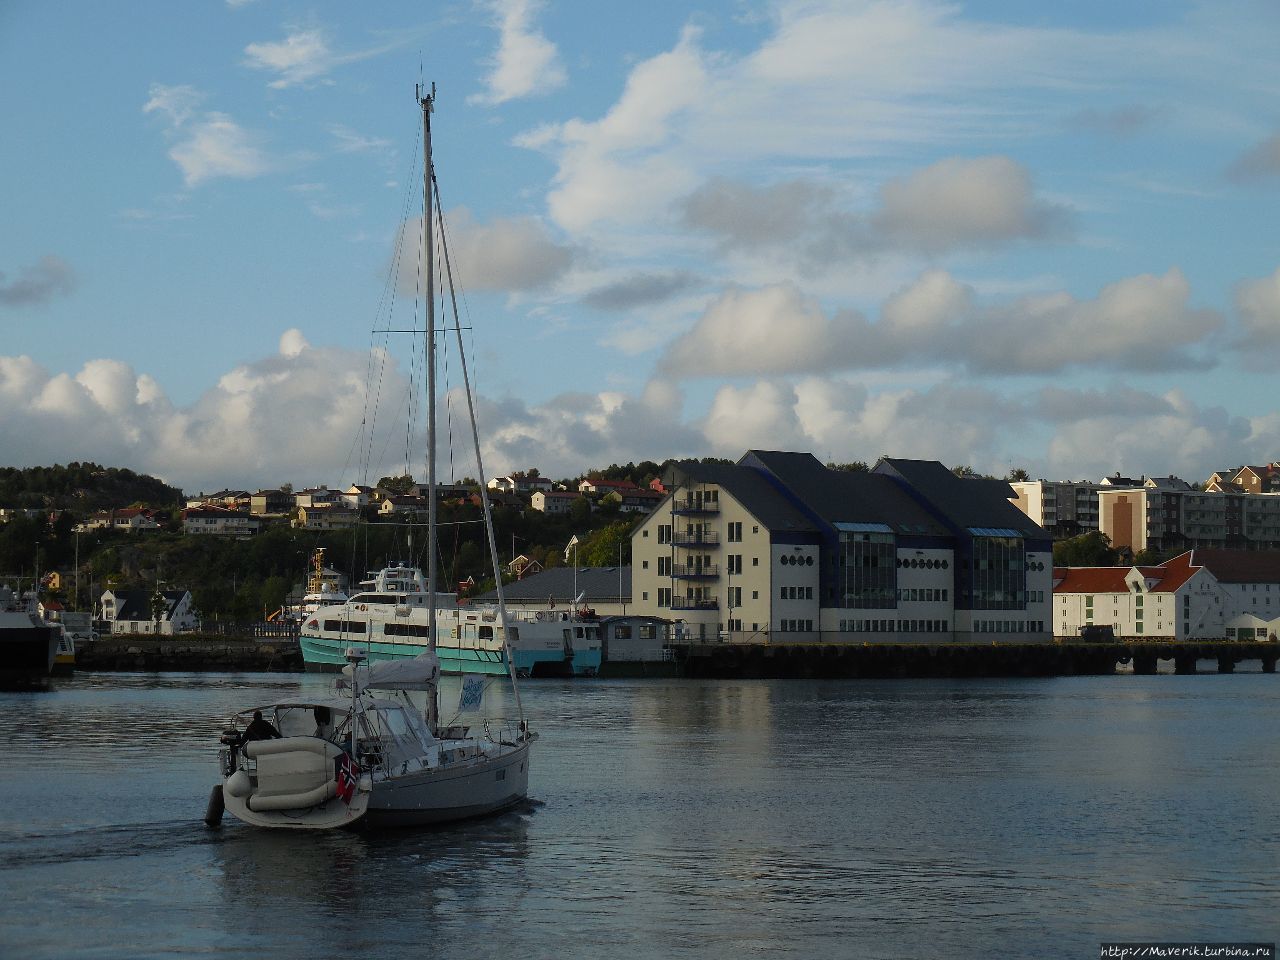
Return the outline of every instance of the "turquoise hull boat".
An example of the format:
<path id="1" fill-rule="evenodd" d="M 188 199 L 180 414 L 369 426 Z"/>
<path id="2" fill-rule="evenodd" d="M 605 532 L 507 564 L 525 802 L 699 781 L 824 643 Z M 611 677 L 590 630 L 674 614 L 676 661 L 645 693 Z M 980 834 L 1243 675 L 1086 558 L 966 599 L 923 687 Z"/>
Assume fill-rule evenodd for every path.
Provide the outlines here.
<path id="1" fill-rule="evenodd" d="M 352 645 L 368 656 L 370 662 L 413 658 L 429 649 L 426 644 L 371 642 L 357 638 L 344 640 L 304 634 L 299 637 L 305 667 L 308 672 L 339 672 L 346 665 L 345 650 Z M 598 650 L 576 651 L 572 661 L 566 661 L 561 653 L 517 650 L 513 656 L 517 673 L 526 676 L 595 676 L 599 671 L 601 659 Z M 481 648 L 463 648 L 440 645 L 435 649 L 442 673 L 505 675 L 508 671 L 505 657 L 501 651 Z"/>

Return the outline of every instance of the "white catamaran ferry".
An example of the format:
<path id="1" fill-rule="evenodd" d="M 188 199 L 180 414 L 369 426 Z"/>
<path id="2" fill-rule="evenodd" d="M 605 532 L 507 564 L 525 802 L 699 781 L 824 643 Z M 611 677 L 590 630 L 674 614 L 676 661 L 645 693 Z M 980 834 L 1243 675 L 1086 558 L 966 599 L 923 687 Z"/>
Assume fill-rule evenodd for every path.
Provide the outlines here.
<path id="1" fill-rule="evenodd" d="M 524 676 L 595 676 L 601 665 L 601 644 L 598 624 L 561 611 L 508 611 L 509 636 L 505 637 L 496 605 L 458 605 L 456 594 L 436 593 L 435 604 L 438 633 L 435 651 L 443 673 L 505 674 L 508 670 L 503 648 L 510 650 L 516 672 Z M 300 642 L 307 671 L 338 672 L 346 665 L 345 651 L 355 645 L 373 662 L 417 657 L 430 646 L 430 595 L 421 569 L 396 561 L 360 582 L 358 591 L 344 603 L 324 606 L 308 613 L 301 625 Z"/>

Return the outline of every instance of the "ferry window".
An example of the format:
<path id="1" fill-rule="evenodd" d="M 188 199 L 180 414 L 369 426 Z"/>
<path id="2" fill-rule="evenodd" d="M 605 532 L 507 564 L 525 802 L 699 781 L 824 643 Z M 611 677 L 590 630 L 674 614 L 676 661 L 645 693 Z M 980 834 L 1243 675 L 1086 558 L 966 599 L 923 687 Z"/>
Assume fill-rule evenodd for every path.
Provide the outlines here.
<path id="1" fill-rule="evenodd" d="M 656 638 L 656 626 L 651 624 L 646 625 L 641 625 L 639 628 L 639 638 L 651 640 Z"/>
<path id="2" fill-rule="evenodd" d="M 480 626 L 478 629 L 478 638 L 484 640 L 491 640 L 493 637 L 493 628 L 490 626 Z"/>
<path id="3" fill-rule="evenodd" d="M 514 626 L 509 628 L 510 638 L 512 642 L 518 642 L 520 638 L 519 637 L 519 628 Z"/>
<path id="4" fill-rule="evenodd" d="M 632 632 L 630 625 L 617 625 L 614 629 L 614 639 L 631 639 Z"/>

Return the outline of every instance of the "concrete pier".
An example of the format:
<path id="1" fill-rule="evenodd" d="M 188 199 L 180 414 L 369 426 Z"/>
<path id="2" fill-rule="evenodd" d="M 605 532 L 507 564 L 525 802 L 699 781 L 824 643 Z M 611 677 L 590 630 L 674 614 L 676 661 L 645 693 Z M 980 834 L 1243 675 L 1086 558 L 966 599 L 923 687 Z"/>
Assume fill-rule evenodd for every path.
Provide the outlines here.
<path id="1" fill-rule="evenodd" d="M 301 651 L 296 641 L 281 640 L 275 641 L 193 635 L 166 637 L 126 635 L 113 635 L 79 646 L 76 652 L 76 671 L 162 671 L 295 672 L 303 670 Z"/>
<path id="2" fill-rule="evenodd" d="M 1159 661 L 1172 661 L 1177 675 L 1196 674 L 1199 660 L 1216 661 L 1219 673 L 1231 673 L 1240 662 L 1260 661 L 1263 672 L 1274 672 L 1280 644 L 1268 642 L 1207 641 L 1187 642 L 1158 641 L 1087 643 L 1006 644 L 900 644 L 770 643 L 741 644 L 697 641 L 672 646 L 684 676 L 708 678 L 768 678 L 1058 676 L 1113 674 L 1118 665 L 1132 663 L 1135 675 L 1156 675 Z"/>

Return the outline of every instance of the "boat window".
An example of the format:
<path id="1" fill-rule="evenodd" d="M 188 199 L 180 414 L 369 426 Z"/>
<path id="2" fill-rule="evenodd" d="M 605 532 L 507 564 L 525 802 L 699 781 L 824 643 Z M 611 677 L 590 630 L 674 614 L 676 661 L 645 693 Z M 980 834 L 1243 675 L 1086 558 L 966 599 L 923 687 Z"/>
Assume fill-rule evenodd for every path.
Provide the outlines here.
<path id="1" fill-rule="evenodd" d="M 334 632 L 365 633 L 367 624 L 363 621 L 350 621 L 326 620 L 324 623 L 324 630 Z"/>
<path id="2" fill-rule="evenodd" d="M 493 628 L 489 626 L 480 626 L 478 633 L 480 639 L 485 640 L 491 640 L 493 637 Z"/>
<path id="3" fill-rule="evenodd" d="M 512 625 L 509 629 L 510 642 L 514 643 L 519 642 L 519 628 Z"/>
<path id="4" fill-rule="evenodd" d="M 631 639 L 632 633 L 631 627 L 628 625 L 617 625 L 614 629 L 614 635 L 615 639 Z"/>

